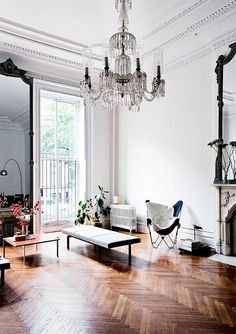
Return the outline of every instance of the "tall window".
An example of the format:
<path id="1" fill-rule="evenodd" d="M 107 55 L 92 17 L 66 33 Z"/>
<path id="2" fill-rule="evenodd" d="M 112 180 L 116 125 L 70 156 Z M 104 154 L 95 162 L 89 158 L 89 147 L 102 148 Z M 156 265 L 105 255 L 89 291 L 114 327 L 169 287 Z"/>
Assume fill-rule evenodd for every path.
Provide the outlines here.
<path id="1" fill-rule="evenodd" d="M 84 146 L 83 142 L 84 132 L 83 104 L 82 99 L 77 97 L 48 91 L 41 91 L 40 100 L 40 134 L 41 150 L 40 154 L 41 158 L 41 207 L 43 212 L 42 217 L 42 225 L 59 224 L 67 220 L 74 220 L 77 200 L 79 196 L 78 192 L 83 192 L 82 186 L 83 182 L 78 182 L 82 175 L 82 162 L 84 158 Z"/>

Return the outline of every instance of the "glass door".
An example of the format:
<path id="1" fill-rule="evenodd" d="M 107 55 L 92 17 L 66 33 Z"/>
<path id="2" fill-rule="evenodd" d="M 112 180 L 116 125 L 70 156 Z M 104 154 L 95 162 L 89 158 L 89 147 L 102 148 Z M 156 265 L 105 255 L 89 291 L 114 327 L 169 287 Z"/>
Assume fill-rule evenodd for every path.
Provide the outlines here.
<path id="1" fill-rule="evenodd" d="M 82 162 L 84 159 L 84 142 L 83 144 L 84 132 L 83 100 L 79 97 L 41 90 L 40 102 L 40 167 L 41 208 L 43 212 L 41 216 L 41 226 L 47 226 L 60 225 L 66 222 L 74 221 L 75 217 L 77 199 L 80 193 L 84 191 L 82 187 L 83 182 L 79 182 L 79 178 L 82 176 Z"/>

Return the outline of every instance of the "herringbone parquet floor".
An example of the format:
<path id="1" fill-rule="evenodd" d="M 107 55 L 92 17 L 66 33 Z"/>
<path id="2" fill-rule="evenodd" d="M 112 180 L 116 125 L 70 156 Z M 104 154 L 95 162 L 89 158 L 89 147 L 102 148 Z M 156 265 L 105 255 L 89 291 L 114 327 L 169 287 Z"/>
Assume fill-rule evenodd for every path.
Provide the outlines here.
<path id="1" fill-rule="evenodd" d="M 71 239 L 71 249 L 67 251 L 65 237 L 59 233 L 61 239 L 60 244 L 60 259 L 57 263 L 55 244 L 51 243 L 39 246 L 39 250 L 35 253 L 35 246 L 30 247 L 26 250 L 27 256 L 25 265 L 22 261 L 22 249 L 7 248 L 7 256 L 11 263 L 11 270 L 6 271 L 5 275 L 6 281 L 5 286 L 0 293 L 0 334 L 42 333 L 59 334 L 77 334 L 81 333 L 102 334 L 145 333 L 178 334 L 199 333 L 203 334 L 230 333 L 235 334 L 236 318 L 236 268 L 203 258 L 186 255 L 180 255 L 173 251 L 167 251 L 165 247 L 160 250 L 152 250 L 147 235 L 141 235 L 142 243 L 132 246 L 132 266 L 128 267 L 127 247 L 121 247 L 114 250 L 104 250 L 101 263 L 98 262 L 93 246 L 77 240 Z"/>

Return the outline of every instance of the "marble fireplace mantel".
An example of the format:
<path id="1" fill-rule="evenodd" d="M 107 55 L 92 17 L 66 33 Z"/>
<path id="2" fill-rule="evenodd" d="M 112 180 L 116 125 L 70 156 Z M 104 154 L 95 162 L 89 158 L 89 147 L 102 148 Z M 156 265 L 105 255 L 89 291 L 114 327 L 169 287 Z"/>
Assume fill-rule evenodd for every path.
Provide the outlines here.
<path id="1" fill-rule="evenodd" d="M 236 184 L 213 184 L 218 190 L 218 233 L 217 251 L 219 254 L 236 256 Z"/>

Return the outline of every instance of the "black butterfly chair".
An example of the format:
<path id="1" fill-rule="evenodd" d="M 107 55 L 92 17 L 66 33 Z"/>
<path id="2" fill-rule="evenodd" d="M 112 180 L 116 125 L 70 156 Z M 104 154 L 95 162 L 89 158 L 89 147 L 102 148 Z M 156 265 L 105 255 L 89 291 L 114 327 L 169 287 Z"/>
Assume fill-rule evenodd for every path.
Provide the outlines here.
<path id="1" fill-rule="evenodd" d="M 183 201 L 179 200 L 176 204 L 173 205 L 173 209 L 170 208 L 169 212 L 173 211 L 172 217 L 169 217 L 169 222 L 167 217 L 166 216 L 164 220 L 166 223 L 164 227 L 163 224 L 160 226 L 156 223 L 155 218 L 158 218 L 155 215 L 155 206 L 160 207 L 161 205 L 156 203 L 152 203 L 148 200 L 146 201 L 147 209 L 147 216 L 148 214 L 147 222 L 147 226 L 149 231 L 152 247 L 157 249 L 163 240 L 169 249 L 174 248 L 174 245 L 175 247 L 177 241 L 178 231 L 180 227 L 180 220 L 181 212 L 183 204 Z M 171 242 L 172 246 L 169 246 L 169 245 L 164 238 L 168 236 Z M 174 239 L 174 241 L 170 235 L 174 230 L 177 227 Z M 153 234 L 157 233 L 157 237 L 154 241 Z M 173 216 L 175 218 L 173 222 L 171 223 L 172 219 L 173 220 Z"/>

